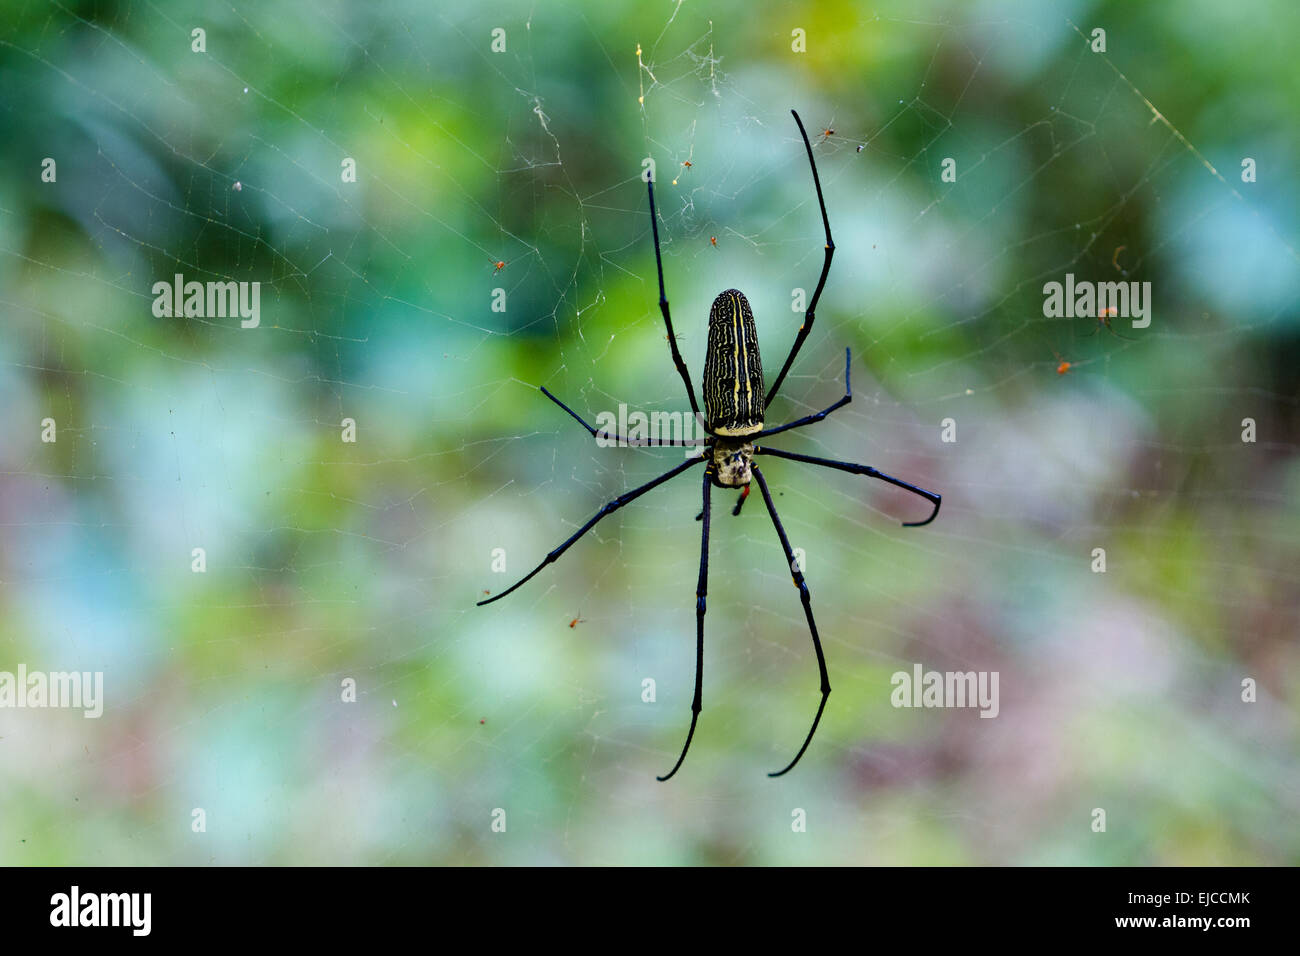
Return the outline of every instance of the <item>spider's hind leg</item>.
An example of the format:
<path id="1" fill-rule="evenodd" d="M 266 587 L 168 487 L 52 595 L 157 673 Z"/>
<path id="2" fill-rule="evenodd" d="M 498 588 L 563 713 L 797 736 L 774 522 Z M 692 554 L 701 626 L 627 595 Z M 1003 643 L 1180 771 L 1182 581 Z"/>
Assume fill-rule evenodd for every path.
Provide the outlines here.
<path id="1" fill-rule="evenodd" d="M 823 714 L 831 690 L 825 658 L 811 606 L 811 596 L 771 497 L 769 489 L 760 470 L 756 465 L 753 469 L 753 478 L 757 481 L 767 509 L 782 546 L 794 584 L 798 590 L 811 636 L 819 670 L 820 681 L 819 688 L 821 695 L 819 705 L 806 738 L 795 756 L 783 769 L 768 774 L 769 777 L 779 777 L 790 771 L 799 761 L 811 743 Z"/>
<path id="2" fill-rule="evenodd" d="M 708 573 L 708 556 L 710 523 L 708 519 L 712 478 L 711 465 L 706 470 L 703 481 L 703 518 L 700 565 L 697 589 L 697 633 L 694 694 L 691 709 L 692 716 L 686 740 L 680 755 L 668 774 L 655 778 L 662 783 L 673 777 L 681 766 L 690 747 L 702 707 L 702 674 L 704 630 Z"/>

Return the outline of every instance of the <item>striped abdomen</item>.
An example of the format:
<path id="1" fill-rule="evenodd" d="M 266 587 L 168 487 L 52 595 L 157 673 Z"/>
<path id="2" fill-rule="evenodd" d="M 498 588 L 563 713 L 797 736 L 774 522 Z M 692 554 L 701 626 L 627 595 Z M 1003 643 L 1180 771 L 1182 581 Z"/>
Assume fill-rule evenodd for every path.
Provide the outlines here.
<path id="1" fill-rule="evenodd" d="M 721 293 L 714 301 L 710 311 L 707 349 L 703 378 L 703 394 L 709 431 L 723 436 L 743 436 L 762 431 L 765 395 L 763 374 L 754 318 L 747 298 L 739 290 L 731 289 Z"/>

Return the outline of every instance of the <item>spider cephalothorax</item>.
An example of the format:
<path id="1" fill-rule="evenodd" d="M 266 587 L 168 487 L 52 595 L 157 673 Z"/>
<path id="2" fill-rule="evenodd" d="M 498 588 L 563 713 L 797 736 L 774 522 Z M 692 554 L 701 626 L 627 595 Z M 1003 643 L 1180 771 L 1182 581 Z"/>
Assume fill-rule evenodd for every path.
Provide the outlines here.
<path id="1" fill-rule="evenodd" d="M 505 597 L 557 559 L 603 517 L 704 461 L 701 555 L 697 592 L 696 669 L 691 723 L 685 743 L 674 767 L 658 780 L 670 779 L 685 760 L 702 706 L 702 671 L 710 525 L 710 493 L 713 485 L 743 489 L 732 514 L 738 516 L 752 480 L 756 481 L 778 537 L 805 613 L 819 669 L 821 701 L 805 741 L 793 759 L 772 777 L 787 773 L 802 756 L 814 736 L 831 690 L 824 654 L 812 611 L 809 591 L 760 469 L 753 463 L 754 455 L 767 455 L 877 478 L 928 499 L 934 507 L 928 519 L 904 524 L 922 526 L 936 518 L 942 497 L 863 465 L 792 453 L 755 444 L 756 439 L 814 423 L 851 401 L 850 354 L 846 348 L 845 395 L 823 411 L 765 430 L 764 415 L 814 324 L 817 305 L 828 275 L 835 248 L 810 142 L 798 114 L 794 114 L 810 162 L 826 238 L 824 259 L 821 274 L 791 349 L 775 381 L 766 394 L 754 318 L 746 296 L 733 288 L 718 295 L 710 311 L 703 388 L 708 436 L 703 451 L 651 481 L 612 500 L 517 583 L 478 604 L 483 605 Z M 659 286 L 659 306 L 664 320 L 671 354 L 697 420 L 701 415 L 691 380 L 678 348 L 665 291 L 652 177 L 647 180 Z M 596 429 L 542 387 L 543 393 L 579 422 L 594 437 L 616 440 L 620 444 L 683 446 L 699 444 L 693 440 L 633 440 Z"/>
<path id="2" fill-rule="evenodd" d="M 714 443 L 710 448 L 713 472 L 718 486 L 729 488 L 741 488 L 749 485 L 752 480 L 752 463 L 755 447 L 752 442 L 736 444 L 722 440 Z"/>

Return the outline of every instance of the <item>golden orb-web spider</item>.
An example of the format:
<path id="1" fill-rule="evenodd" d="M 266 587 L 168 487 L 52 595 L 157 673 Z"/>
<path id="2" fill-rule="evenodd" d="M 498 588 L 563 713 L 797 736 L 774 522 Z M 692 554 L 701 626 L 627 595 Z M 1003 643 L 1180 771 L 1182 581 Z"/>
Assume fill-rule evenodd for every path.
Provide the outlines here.
<path id="1" fill-rule="evenodd" d="M 707 421 L 701 454 L 637 488 L 613 499 L 523 578 L 504 591 L 477 603 L 481 606 L 504 598 L 554 561 L 606 516 L 704 460 L 701 553 L 697 593 L 697 632 L 694 694 L 689 732 L 677 763 L 659 781 L 669 780 L 681 766 L 690 746 L 702 706 L 702 666 L 707 584 L 711 486 L 743 489 L 732 513 L 738 516 L 752 480 L 756 480 L 799 592 L 819 666 L 821 701 L 805 741 L 789 765 L 768 776 L 781 777 L 797 764 L 813 738 L 831 690 L 824 655 L 810 603 L 810 593 L 778 515 L 763 474 L 753 460 L 755 455 L 768 455 L 880 479 L 927 499 L 935 507 L 927 519 L 903 524 L 910 527 L 928 525 L 939 513 L 941 496 L 863 465 L 791 453 L 753 443 L 757 439 L 814 423 L 851 401 L 849 352 L 846 348 L 845 395 L 825 410 L 767 430 L 762 419 L 810 331 L 835 250 L 811 145 L 798 113 L 792 110 L 809 158 L 826 237 L 824 260 L 819 280 L 791 350 L 771 388 L 764 394 L 764 380 L 753 314 L 745 295 L 734 288 L 720 293 L 710 310 L 705 366 L 702 384 Z M 665 291 L 652 177 L 647 180 L 660 293 L 659 301 L 674 364 L 681 377 L 695 417 L 700 415 L 692 383 L 676 342 Z M 685 439 L 629 439 L 596 429 L 542 386 L 541 391 L 595 437 L 630 445 L 686 446 L 697 442 Z"/>

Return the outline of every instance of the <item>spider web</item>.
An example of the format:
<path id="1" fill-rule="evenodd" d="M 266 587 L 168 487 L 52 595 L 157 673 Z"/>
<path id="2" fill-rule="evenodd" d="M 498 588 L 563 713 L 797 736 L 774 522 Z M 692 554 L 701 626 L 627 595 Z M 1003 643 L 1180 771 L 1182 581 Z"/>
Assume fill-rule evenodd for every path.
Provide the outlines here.
<path id="1" fill-rule="evenodd" d="M 1275 863 L 1296 862 L 1297 384 L 1298 268 L 1292 76 L 1273 76 L 1259 56 L 1296 16 L 1287 6 L 1244 20 L 1203 4 L 1199 16 L 989 4 L 765 11 L 678 2 L 649 6 L 495 4 L 475 14 L 439 6 L 67 4 L 24 8 L 1 41 L 9 186 L 0 198 L 0 386 L 5 402 L 1 669 L 104 671 L 105 714 L 0 709 L 0 860 L 19 863 Z M 853 403 L 773 446 L 868 465 L 944 494 L 939 520 L 916 530 L 924 504 L 885 485 L 788 461 L 760 460 L 793 545 L 802 550 L 834 689 L 818 734 L 797 769 L 776 783 L 763 776 L 793 758 L 817 706 L 817 669 L 797 594 L 758 494 L 731 518 L 732 495 L 715 489 L 701 721 L 682 771 L 660 786 L 686 735 L 692 690 L 701 472 L 691 471 L 613 515 L 511 597 L 480 609 L 613 498 L 682 461 L 679 449 L 603 449 L 536 390 L 542 384 L 580 413 L 685 410 L 660 316 L 641 160 L 654 159 L 665 277 L 681 349 L 699 390 L 708 305 L 722 288 L 742 288 L 753 304 L 770 383 L 789 349 L 822 262 L 823 229 L 792 106 L 808 125 L 838 249 L 814 327 L 769 416 L 771 425 L 822 409 L 843 394 L 844 347 L 852 347 Z M 1088 281 L 1150 281 L 1151 327 L 1044 316 L 1043 285 L 1071 274 Z M 1000 714 L 891 707 L 891 674 L 925 670 L 999 672 Z M 223 317 L 155 318 L 151 285 L 173 277 L 261 284 L 260 327 Z M 57 182 L 38 181 L 44 157 L 57 159 Z M 1091 49 L 1094 27 L 1107 28 L 1109 52 Z"/>

